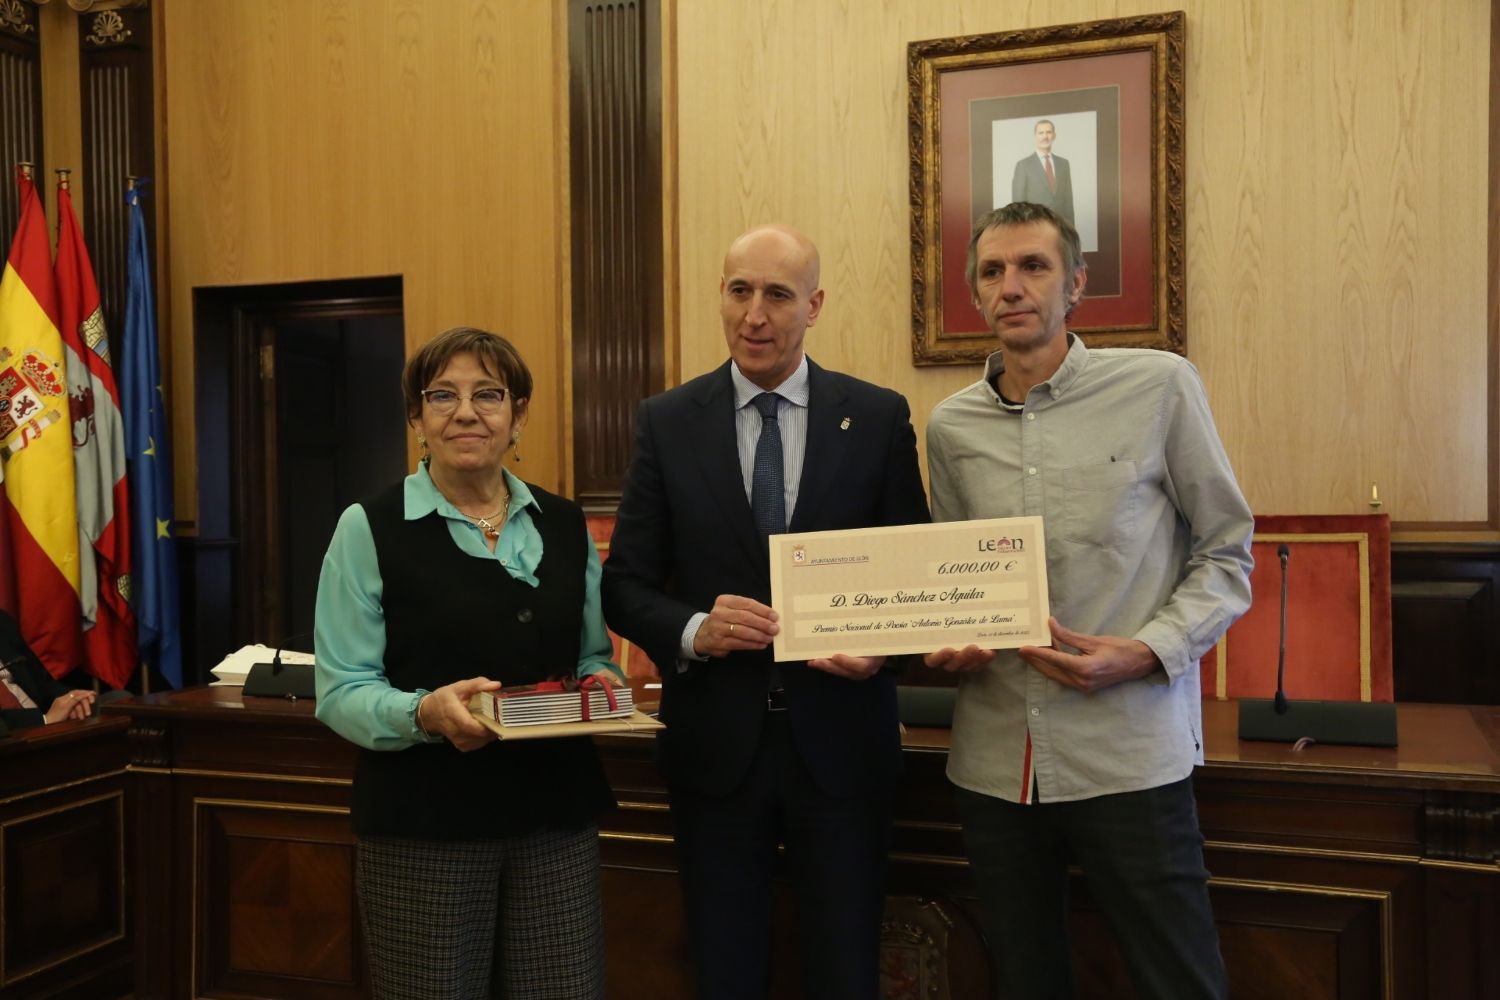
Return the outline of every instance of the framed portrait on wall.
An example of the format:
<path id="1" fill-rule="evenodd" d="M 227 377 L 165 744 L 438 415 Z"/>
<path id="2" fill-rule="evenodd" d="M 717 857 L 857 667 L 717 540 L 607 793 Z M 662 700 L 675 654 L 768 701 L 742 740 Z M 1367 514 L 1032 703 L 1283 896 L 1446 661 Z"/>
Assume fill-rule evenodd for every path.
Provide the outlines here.
<path id="1" fill-rule="evenodd" d="M 914 42 L 908 45 L 913 360 L 919 365 L 981 362 L 995 345 L 964 280 L 968 240 L 974 221 L 989 211 L 1015 201 L 1042 202 L 1077 228 L 1088 267 L 1087 288 L 1068 325 L 1092 346 L 1133 346 L 1185 351 L 1183 12 L 1175 12 L 1016 31 Z"/>

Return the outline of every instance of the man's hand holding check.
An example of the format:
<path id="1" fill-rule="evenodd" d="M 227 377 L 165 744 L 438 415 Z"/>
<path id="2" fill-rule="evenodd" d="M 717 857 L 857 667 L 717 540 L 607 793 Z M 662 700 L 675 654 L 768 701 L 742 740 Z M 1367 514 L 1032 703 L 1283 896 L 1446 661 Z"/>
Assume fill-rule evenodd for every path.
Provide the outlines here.
<path id="1" fill-rule="evenodd" d="M 1021 646 L 1016 653 L 1032 667 L 1057 682 L 1087 693 L 1095 692 L 1122 682 L 1146 676 L 1161 664 L 1150 647 L 1138 640 L 1076 632 L 1063 626 L 1054 617 L 1048 617 L 1048 625 L 1054 639 L 1077 649 L 1079 653 L 1068 653 L 1053 647 Z M 925 655 L 924 663 L 931 668 L 952 672 L 972 672 L 987 666 L 993 659 L 994 651 L 970 645 L 962 649 L 947 648 Z"/>

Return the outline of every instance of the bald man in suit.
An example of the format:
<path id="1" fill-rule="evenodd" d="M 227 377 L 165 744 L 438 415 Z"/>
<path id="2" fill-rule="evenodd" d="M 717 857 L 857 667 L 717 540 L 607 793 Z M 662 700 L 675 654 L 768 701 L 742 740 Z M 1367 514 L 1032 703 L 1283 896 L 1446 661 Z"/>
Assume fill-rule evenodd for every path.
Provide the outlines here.
<path id="1" fill-rule="evenodd" d="M 778 225 L 753 229 L 732 242 L 722 267 L 720 313 L 730 358 L 716 369 L 641 404 L 636 421 L 636 443 L 603 576 L 603 607 L 611 628 L 644 650 L 664 675 L 658 757 L 667 781 L 699 998 L 765 998 L 768 988 L 773 875 L 778 843 L 784 844 L 797 906 L 804 996 L 866 1000 L 878 994 L 879 940 L 892 793 L 901 758 L 893 672 L 881 659 L 842 655 L 805 662 L 774 663 L 771 646 L 780 618 L 770 606 L 769 534 L 918 523 L 929 519 L 908 406 L 899 393 L 823 368 L 804 356 L 803 339 L 823 308 L 816 247 L 797 231 Z"/>

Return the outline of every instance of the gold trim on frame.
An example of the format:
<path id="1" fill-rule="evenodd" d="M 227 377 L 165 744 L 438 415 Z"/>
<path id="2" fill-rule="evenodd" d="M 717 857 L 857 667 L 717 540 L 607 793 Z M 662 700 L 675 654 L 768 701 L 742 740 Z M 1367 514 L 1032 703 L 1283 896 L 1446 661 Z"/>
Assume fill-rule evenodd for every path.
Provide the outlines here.
<path id="1" fill-rule="evenodd" d="M 5 857 L 5 841 L 8 828 L 48 816 L 111 800 L 115 802 L 119 836 L 117 845 L 118 855 L 117 859 L 119 882 L 117 897 L 116 934 L 104 937 L 12 978 L 9 974 L 8 957 L 5 953 L 6 929 L 5 914 L 9 907 L 4 904 L 7 891 L 4 864 L 0 861 L 0 986 L 7 987 L 92 952 L 99 950 L 124 939 L 126 935 L 126 880 L 124 791 L 117 791 L 0 821 L 0 859 Z"/>
<path id="2" fill-rule="evenodd" d="M 325 778 L 309 776 L 272 774 L 255 772 L 176 768 L 163 773 L 179 776 L 230 778 L 230 779 L 267 782 L 283 782 L 300 784 L 352 786 L 352 778 Z"/>
<path id="3" fill-rule="evenodd" d="M 1422 863 L 1422 856 L 1415 854 L 1388 854 L 1327 848 L 1317 848 L 1205 839 L 1204 851 L 1217 850 L 1231 853 L 1262 854 L 1331 860 L 1372 862 L 1412 866 Z"/>
<path id="4" fill-rule="evenodd" d="M 52 794 L 63 790 L 114 777 L 120 777 L 126 775 L 126 768 L 111 771 L 50 786 L 46 788 L 20 793 L 0 799 L 0 806 L 4 806 L 30 798 Z"/>
<path id="5" fill-rule="evenodd" d="M 1481 873 L 1500 876 L 1500 858 L 1493 863 L 1470 862 L 1447 859 L 1430 859 L 1424 857 L 1418 861 L 1419 866 L 1452 870 Z"/>
<path id="6" fill-rule="evenodd" d="M 660 812 L 667 812 L 671 808 L 665 803 L 645 802 L 629 800 L 619 800 L 617 804 L 619 809 L 625 811 Z"/>
<path id="7" fill-rule="evenodd" d="M 943 855 L 939 855 L 922 852 L 892 851 L 888 853 L 888 861 L 905 863 L 929 865 L 940 867 L 957 868 L 970 868 L 967 858 Z"/>
<path id="8" fill-rule="evenodd" d="M 646 833 L 630 833 L 603 830 L 599 831 L 599 839 L 609 841 L 631 843 L 674 844 L 674 838 L 669 835 Z"/>
<path id="9" fill-rule="evenodd" d="M 942 154 L 940 77 L 943 72 L 1144 50 L 1151 52 L 1151 272 L 1154 284 L 1149 323 L 1077 329 L 1088 345 L 1161 348 L 1186 353 L 1185 180 L 1185 13 L 1175 11 L 1063 25 L 911 42 L 907 48 L 908 153 L 912 298 L 910 314 L 910 338 L 914 365 L 981 363 L 994 348 L 993 335 L 986 332 L 945 338 L 943 312 L 942 191 Z"/>

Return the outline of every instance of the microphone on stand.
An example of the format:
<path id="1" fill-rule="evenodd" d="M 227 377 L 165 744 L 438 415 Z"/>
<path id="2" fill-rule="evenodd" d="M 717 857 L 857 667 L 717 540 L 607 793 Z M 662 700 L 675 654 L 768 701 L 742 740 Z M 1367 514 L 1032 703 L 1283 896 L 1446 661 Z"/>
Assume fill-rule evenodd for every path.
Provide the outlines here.
<path id="1" fill-rule="evenodd" d="M 1241 699 L 1239 703 L 1239 736 L 1240 740 L 1297 743 L 1303 742 L 1390 747 L 1397 745 L 1397 720 L 1395 704 L 1354 701 L 1289 701 L 1285 693 L 1285 666 L 1287 630 L 1289 546 L 1282 542 L 1277 552 L 1281 567 L 1280 626 L 1276 692 L 1273 699 Z"/>
<path id="2" fill-rule="evenodd" d="M 1283 541 L 1277 550 L 1281 568 L 1280 630 L 1277 672 L 1277 687 L 1274 700 L 1274 710 L 1277 715 L 1286 715 L 1288 708 L 1284 685 L 1284 674 L 1286 646 L 1288 589 L 1288 579 L 1287 570 L 1289 559 L 1289 548 Z"/>

